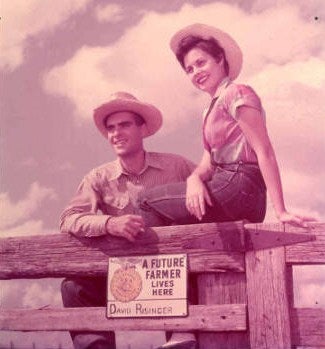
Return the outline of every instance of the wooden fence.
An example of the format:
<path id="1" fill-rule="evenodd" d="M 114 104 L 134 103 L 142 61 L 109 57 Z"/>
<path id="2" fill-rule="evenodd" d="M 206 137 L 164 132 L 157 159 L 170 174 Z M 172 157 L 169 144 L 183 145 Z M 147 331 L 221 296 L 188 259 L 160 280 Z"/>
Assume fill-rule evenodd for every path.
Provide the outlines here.
<path id="1" fill-rule="evenodd" d="M 60 344 L 57 345 L 53 345 L 50 347 L 37 346 L 35 343 L 32 343 L 32 345 L 26 345 L 26 343 L 23 347 L 19 342 L 16 346 L 15 343 L 12 341 L 9 342 L 11 343 L 5 346 L 0 344 L 0 349 L 64 349 L 64 347 Z M 129 348 L 127 349 L 131 349 L 133 348 Z"/>
<path id="2" fill-rule="evenodd" d="M 292 265 L 325 264 L 325 224 L 321 223 L 309 230 L 276 224 L 246 224 L 235 222 L 162 227 L 152 228 L 143 233 L 135 243 L 109 236 L 98 238 L 81 238 L 60 234 L 0 239 L 0 279 L 15 279 L 105 275 L 107 271 L 107 261 L 109 256 L 187 253 L 189 261 L 189 271 L 197 274 L 199 305 L 189 305 L 189 317 L 169 318 L 107 319 L 105 315 L 105 308 L 84 308 L 6 309 L 0 311 L 0 329 L 17 331 L 116 330 L 159 330 L 198 331 L 200 349 L 288 349 L 296 346 L 313 347 L 321 347 L 325 345 L 325 309 L 313 308 L 295 308 L 293 302 L 293 288 Z"/>

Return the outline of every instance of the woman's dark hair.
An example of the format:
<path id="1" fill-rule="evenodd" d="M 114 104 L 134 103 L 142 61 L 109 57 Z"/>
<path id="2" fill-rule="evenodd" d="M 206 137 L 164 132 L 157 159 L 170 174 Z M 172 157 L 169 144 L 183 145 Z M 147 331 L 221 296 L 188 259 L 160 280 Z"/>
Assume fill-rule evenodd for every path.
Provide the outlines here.
<path id="1" fill-rule="evenodd" d="M 225 71 L 228 76 L 229 72 L 229 66 L 225 54 L 224 49 L 220 45 L 217 40 L 213 38 L 206 39 L 196 36 L 190 35 L 183 38 L 180 42 L 176 53 L 176 57 L 180 64 L 185 69 L 184 63 L 184 59 L 188 52 L 194 48 L 198 48 L 204 51 L 209 54 L 218 62 L 223 58 L 224 60 L 224 65 Z"/>

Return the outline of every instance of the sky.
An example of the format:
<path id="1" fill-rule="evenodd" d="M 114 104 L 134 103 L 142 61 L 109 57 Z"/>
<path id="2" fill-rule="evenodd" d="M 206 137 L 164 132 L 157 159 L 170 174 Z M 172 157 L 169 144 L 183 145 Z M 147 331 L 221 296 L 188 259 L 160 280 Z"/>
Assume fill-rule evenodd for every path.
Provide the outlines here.
<path id="1" fill-rule="evenodd" d="M 243 50 L 244 60 L 243 68 L 237 82 L 251 85 L 260 96 L 266 113 L 268 129 L 280 166 L 286 203 L 291 210 L 313 216 L 323 222 L 325 217 L 325 167 L 324 154 L 325 46 L 325 2 L 321 0 L 266 0 L 196 1 L 126 0 L 116 1 L 90 0 L 3 0 L 0 4 L 0 68 L 1 78 L 0 111 L 1 141 L 0 154 L 1 168 L 0 207 L 1 211 L 0 236 L 47 234 L 58 232 L 58 217 L 76 189 L 83 176 L 91 169 L 115 158 L 108 143 L 96 129 L 92 120 L 92 110 L 108 99 L 111 93 L 121 90 L 130 92 L 140 99 L 156 105 L 164 115 L 164 127 L 153 137 L 147 139 L 145 145 L 147 150 L 178 153 L 198 163 L 202 152 L 202 144 L 200 127 L 202 110 L 209 102 L 209 97 L 194 88 L 180 68 L 169 48 L 169 40 L 173 33 L 184 26 L 197 22 L 213 25 L 229 33 Z M 8 281 L 0 283 L 1 306 L 62 306 L 59 291 L 60 280 Z M 325 306 L 325 268 L 318 267 L 299 267 L 295 271 L 296 304 L 303 306 Z M 52 345 L 55 341 L 70 349 L 72 345 L 67 333 L 38 334 L 0 333 L 0 346 L 11 341 Z M 162 342 L 162 336 L 152 336 L 149 344 L 134 333 L 132 349 L 149 347 L 154 340 Z M 130 333 L 119 333 L 118 338 L 118 349 L 127 348 Z M 269 204 L 266 221 L 276 221 L 271 204 Z"/>

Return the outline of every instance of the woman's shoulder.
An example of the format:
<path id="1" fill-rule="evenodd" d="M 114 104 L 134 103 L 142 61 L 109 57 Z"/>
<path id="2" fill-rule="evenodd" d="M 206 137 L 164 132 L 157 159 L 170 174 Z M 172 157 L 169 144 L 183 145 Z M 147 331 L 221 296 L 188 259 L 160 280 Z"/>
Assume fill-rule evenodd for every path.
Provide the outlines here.
<path id="1" fill-rule="evenodd" d="M 260 98 L 252 87 L 244 84 L 231 82 L 224 91 L 223 97 L 220 102 L 223 103 L 231 109 L 241 104 L 246 104 L 253 105 L 259 107 L 261 106 L 261 102 Z"/>
<path id="2" fill-rule="evenodd" d="M 254 89 L 250 86 L 246 84 L 240 83 L 230 82 L 226 89 L 225 90 L 225 95 L 229 96 L 230 95 L 234 95 L 234 96 L 238 95 L 242 95 L 249 94 L 257 95 L 257 94 Z"/>

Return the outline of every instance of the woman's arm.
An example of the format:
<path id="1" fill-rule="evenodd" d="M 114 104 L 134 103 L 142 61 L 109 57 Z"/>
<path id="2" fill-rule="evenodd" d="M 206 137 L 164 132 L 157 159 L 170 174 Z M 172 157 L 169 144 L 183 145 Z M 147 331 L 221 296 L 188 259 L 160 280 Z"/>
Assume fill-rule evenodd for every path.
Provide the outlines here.
<path id="1" fill-rule="evenodd" d="M 265 123 L 259 110 L 245 106 L 240 106 L 237 111 L 238 122 L 248 141 L 254 150 L 257 156 L 260 169 L 262 174 L 269 194 L 277 216 L 281 222 L 286 222 L 302 226 L 306 226 L 305 220 L 306 221 L 311 219 L 290 213 L 286 210 L 283 196 L 283 192 L 279 170 L 274 150 L 268 135 Z"/>
<path id="2" fill-rule="evenodd" d="M 186 201 L 186 206 L 189 212 L 200 220 L 201 220 L 204 215 L 206 211 L 205 206 L 206 201 L 211 207 L 212 205 L 211 199 L 205 186 L 204 182 L 210 178 L 213 171 L 211 164 L 210 155 L 208 151 L 205 149 L 202 158 L 199 164 L 188 178 L 187 180 Z"/>
<path id="3" fill-rule="evenodd" d="M 213 172 L 213 169 L 211 163 L 210 153 L 206 150 L 204 150 L 201 160 L 199 164 L 194 170 L 191 175 L 192 176 L 197 176 L 203 181 L 210 179 Z"/>

